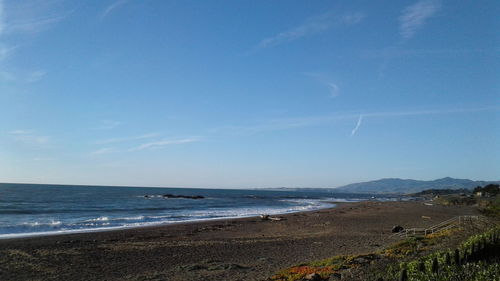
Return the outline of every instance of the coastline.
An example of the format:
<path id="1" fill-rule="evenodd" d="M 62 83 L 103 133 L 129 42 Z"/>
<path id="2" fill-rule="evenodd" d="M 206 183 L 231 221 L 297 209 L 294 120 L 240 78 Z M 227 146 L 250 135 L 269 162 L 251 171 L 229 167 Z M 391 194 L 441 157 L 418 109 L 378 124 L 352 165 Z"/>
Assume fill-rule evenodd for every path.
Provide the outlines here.
<path id="1" fill-rule="evenodd" d="M 327 258 L 335 255 L 364 253 L 382 248 L 394 242 L 389 237 L 393 225 L 400 224 L 406 227 L 424 227 L 432 225 L 457 215 L 474 214 L 474 208 L 462 207 L 427 206 L 419 202 L 365 202 L 341 203 L 332 208 L 279 215 L 285 220 L 279 221 L 263 221 L 256 217 L 189 222 L 106 231 L 5 239 L 0 240 L 0 280 L 53 280 L 56 273 L 59 279 L 78 280 L 264 280 L 282 268 L 310 260 Z"/>
<path id="2" fill-rule="evenodd" d="M 163 227 L 171 225 L 184 224 L 198 223 L 214 221 L 215 222 L 219 221 L 234 220 L 249 218 L 259 218 L 259 215 L 244 215 L 242 216 L 234 216 L 198 219 L 179 221 L 162 221 L 146 223 L 144 225 L 122 226 L 106 227 L 82 229 L 74 229 L 61 231 L 39 232 L 24 233 L 0 234 L 0 241 L 4 240 L 8 240 L 28 238 L 33 238 L 49 236 L 60 236 L 76 234 L 94 233 L 114 231 L 120 231 L 136 229 L 148 228 Z M 331 205 L 327 207 L 326 206 L 308 210 L 292 211 L 284 213 L 273 213 L 268 215 L 281 217 L 287 215 L 299 213 L 304 213 L 327 209 L 336 208 L 338 205 L 343 204 L 357 203 L 360 201 L 346 202 L 331 202 L 329 201 L 324 203 Z"/>

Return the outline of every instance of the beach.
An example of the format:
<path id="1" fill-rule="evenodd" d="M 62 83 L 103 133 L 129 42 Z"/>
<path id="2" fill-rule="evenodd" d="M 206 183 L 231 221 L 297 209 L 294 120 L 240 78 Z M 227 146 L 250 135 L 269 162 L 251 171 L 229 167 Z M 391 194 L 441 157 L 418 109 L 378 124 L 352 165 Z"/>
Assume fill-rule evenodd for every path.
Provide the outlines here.
<path id="1" fill-rule="evenodd" d="M 390 237 L 392 226 L 399 225 L 406 227 L 427 227 L 458 215 L 476 214 L 475 207 L 426 205 L 422 202 L 410 201 L 405 202 L 372 202 L 342 203 L 333 208 L 280 215 L 283 219 L 278 221 L 264 220 L 256 217 L 173 224 L 112 231 L 57 235 L 0 240 L 0 280 L 230 280 L 265 280 L 278 270 L 303 262 L 321 259 L 342 254 L 356 254 L 372 252 L 398 241 Z"/>

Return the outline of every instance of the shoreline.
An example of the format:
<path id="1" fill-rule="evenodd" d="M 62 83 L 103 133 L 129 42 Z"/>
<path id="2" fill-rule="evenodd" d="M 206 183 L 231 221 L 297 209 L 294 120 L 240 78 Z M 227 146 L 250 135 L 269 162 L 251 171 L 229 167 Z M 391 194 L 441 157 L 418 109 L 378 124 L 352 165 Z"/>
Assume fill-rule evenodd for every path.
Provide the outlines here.
<path id="1" fill-rule="evenodd" d="M 379 250 L 397 241 L 390 238 L 392 225 L 400 224 L 404 227 L 428 227 L 455 216 L 476 213 L 474 207 L 462 206 L 427 206 L 421 202 L 382 202 L 365 201 L 356 203 L 342 203 L 332 208 L 279 215 L 285 220 L 279 221 L 263 221 L 257 217 L 192 222 L 100 232 L 6 239 L 0 240 L 0 280 L 54 280 L 54 276 L 62 280 L 140 280 L 199 281 L 221 280 L 234 281 L 265 280 L 281 269 L 304 262 L 323 259 L 342 254 L 359 254 Z"/>
<path id="2" fill-rule="evenodd" d="M 229 220 L 234 220 L 250 218 L 259 218 L 259 215 L 246 215 L 242 216 L 226 217 L 209 218 L 180 221 L 165 221 L 151 222 L 146 225 L 122 226 L 107 227 L 69 230 L 45 232 L 19 233 L 7 234 L 0 234 L 0 241 L 7 240 L 53 236 L 60 236 L 77 234 L 96 233 L 102 232 L 121 231 L 136 229 L 163 227 L 171 225 L 184 224 L 199 223 L 213 221 L 213 222 Z M 333 209 L 342 204 L 349 204 L 362 202 L 364 201 L 344 202 L 337 202 L 329 201 L 324 203 L 331 205 L 314 209 L 294 211 L 283 213 L 278 213 L 268 214 L 271 216 L 285 216 L 291 214 L 312 212 L 320 210 Z"/>

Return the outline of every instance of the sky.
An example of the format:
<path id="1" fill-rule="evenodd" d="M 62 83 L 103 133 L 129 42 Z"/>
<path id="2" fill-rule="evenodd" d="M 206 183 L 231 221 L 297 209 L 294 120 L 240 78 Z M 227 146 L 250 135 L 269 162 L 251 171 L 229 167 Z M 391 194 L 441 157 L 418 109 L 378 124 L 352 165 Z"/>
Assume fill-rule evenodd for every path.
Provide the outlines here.
<path id="1" fill-rule="evenodd" d="M 294 187 L 334 187 L 355 182 L 395 177 L 429 180 L 448 176 L 478 180 L 500 180 L 500 17 L 500 1 L 444 1 L 434 0 L 390 1 L 220 0 L 216 1 L 162 0 L 90 0 L 86 1 L 42 0 L 0 0 L 0 182 L 11 182 L 225 188 Z"/>

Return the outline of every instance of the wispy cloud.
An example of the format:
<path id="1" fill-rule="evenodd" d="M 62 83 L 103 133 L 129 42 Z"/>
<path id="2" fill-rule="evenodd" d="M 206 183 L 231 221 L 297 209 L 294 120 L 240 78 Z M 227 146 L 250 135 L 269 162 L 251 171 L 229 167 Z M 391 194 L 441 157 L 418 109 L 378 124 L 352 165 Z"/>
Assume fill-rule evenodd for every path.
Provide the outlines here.
<path id="1" fill-rule="evenodd" d="M 9 48 L 2 46 L 0 46 L 0 62 L 4 60 L 8 57 L 9 53 Z"/>
<path id="2" fill-rule="evenodd" d="M 10 131 L 9 134 L 14 135 L 20 135 L 31 134 L 32 132 L 33 131 L 23 130 L 13 130 L 15 131 Z"/>
<path id="3" fill-rule="evenodd" d="M 417 30 L 421 28 L 425 24 L 427 20 L 435 14 L 440 8 L 440 2 L 436 0 L 421 0 L 416 3 L 407 7 L 403 10 L 401 15 L 399 19 L 400 23 L 400 33 L 403 39 L 408 39 L 414 36 Z"/>
<path id="4" fill-rule="evenodd" d="M 340 89 L 337 84 L 330 82 L 331 83 L 327 83 L 327 85 L 329 88 L 330 93 L 330 97 L 337 97 L 340 93 Z"/>
<path id="5" fill-rule="evenodd" d="M 0 0 L 0 62 L 1 62 L 8 58 L 11 53 L 12 53 L 13 49 L 13 48 L 2 43 L 2 38 L 5 32 L 6 27 L 5 18 L 5 13 L 4 9 L 5 5 L 3 0 Z"/>
<path id="6" fill-rule="evenodd" d="M 127 3 L 128 2 L 130 2 L 127 0 L 119 0 L 107 6 L 105 10 L 102 13 L 100 17 L 102 21 L 106 16 L 107 16 L 114 10 Z"/>
<path id="7" fill-rule="evenodd" d="M 66 9 L 64 1 L 50 0 L 32 0 L 30 1 L 15 1 L 9 2 L 9 6 L 7 6 L 5 1 L 1 1 L 0 6 L 2 12 L 0 12 L 1 32 L 0 34 L 8 35 L 13 33 L 17 34 L 26 33 L 37 33 L 45 30 L 68 17 L 73 11 Z"/>
<path id="8" fill-rule="evenodd" d="M 165 138 L 140 144 L 133 147 L 126 148 L 108 147 L 104 147 L 91 152 L 89 154 L 95 156 L 108 154 L 113 153 L 122 153 L 152 149 L 159 148 L 171 145 L 187 144 L 188 143 L 198 142 L 203 139 L 200 137 L 190 137 L 188 138 Z M 98 142 L 100 144 L 109 144 L 129 141 L 146 139 L 151 138 L 159 135 L 157 134 L 149 134 L 140 136 L 124 138 L 118 138 L 110 139 Z"/>
<path id="9" fill-rule="evenodd" d="M 360 57 L 369 59 L 378 58 L 389 59 L 407 57 L 426 57 L 430 56 L 447 57 L 461 57 L 469 55 L 476 55 L 487 54 L 492 51 L 485 49 L 422 49 L 403 49 L 395 47 L 389 47 L 391 48 L 378 49 L 364 50 L 359 53 Z"/>
<path id="10" fill-rule="evenodd" d="M 109 130 L 119 126 L 122 124 L 120 121 L 112 120 L 101 120 L 101 124 L 99 126 L 95 127 L 95 129 L 100 130 Z"/>
<path id="11" fill-rule="evenodd" d="M 0 62 L 1 62 L 9 58 L 14 52 L 17 47 L 18 46 L 8 46 L 6 45 L 1 43 L 1 40 L 0 43 Z M 1 35 L 0 37 L 1 39 Z"/>
<path id="12" fill-rule="evenodd" d="M 0 80 L 9 81 L 24 82 L 29 83 L 33 83 L 37 82 L 41 80 L 46 76 L 46 72 L 42 70 L 23 72 L 17 72 L 15 73 L 11 71 L 5 70 L 1 70 L 2 69 L 2 65 L 0 64 L 0 76 Z M 1 55 L 0 53 L 0 63 L 3 61 L 1 59 Z M 0 51 L 1 52 L 1 48 Z"/>
<path id="13" fill-rule="evenodd" d="M 327 115 L 325 116 L 312 116 L 306 117 L 284 118 L 279 118 L 264 120 L 256 124 L 251 125 L 233 126 L 223 126 L 212 129 L 210 132 L 214 134 L 234 136 L 248 136 L 260 133 L 296 129 L 318 125 L 336 120 L 352 118 L 353 115 Z"/>
<path id="14" fill-rule="evenodd" d="M 51 157 L 35 157 L 31 160 L 38 162 L 42 162 L 51 161 L 55 159 Z"/>
<path id="15" fill-rule="evenodd" d="M 288 118 L 280 118 L 268 119 L 252 125 L 230 126 L 223 126 L 211 129 L 206 132 L 209 137 L 233 137 L 248 136 L 261 133 L 299 129 L 323 125 L 339 121 L 346 121 L 357 120 L 355 126 L 351 131 L 350 136 L 355 136 L 366 118 L 392 118 L 410 116 L 441 115 L 454 114 L 462 114 L 491 111 L 500 111 L 500 107 L 477 107 L 475 108 L 459 108 L 437 109 L 412 110 L 390 111 L 382 111 L 358 113 L 339 113 L 327 115 L 311 116 Z M 198 142 L 205 140 L 205 137 L 197 137 L 175 138 L 165 138 L 143 143 L 134 147 L 118 149 L 114 147 L 104 147 L 90 153 L 93 155 L 102 155 L 112 153 L 117 153 L 138 151 L 142 151 L 150 149 L 156 149 L 172 145 L 177 145 Z M 108 139 L 98 142 L 98 144 L 109 144 L 137 140 L 152 138 L 158 136 L 157 134 L 146 134 L 138 136 Z M 14 131 L 13 134 L 30 134 L 30 131 Z"/>
<path id="16" fill-rule="evenodd" d="M 251 135 L 259 133 L 277 131 L 297 129 L 316 126 L 332 122 L 346 120 L 358 120 L 355 128 L 351 131 L 351 135 L 355 134 L 361 125 L 364 119 L 369 118 L 389 118 L 411 116 L 440 115 L 453 114 L 461 114 L 491 111 L 500 111 L 500 107 L 478 107 L 476 108 L 459 108 L 441 109 L 419 110 L 389 111 L 370 112 L 361 114 L 357 113 L 342 113 L 318 116 L 311 116 L 291 118 L 285 118 L 264 120 L 258 124 L 246 126 L 226 126 L 213 129 L 212 133 L 232 136 Z"/>
<path id="17" fill-rule="evenodd" d="M 8 133 L 13 139 L 17 141 L 25 144 L 36 145 L 41 145 L 46 144 L 48 143 L 50 139 L 48 136 L 38 135 L 33 132 L 34 131 L 20 130 L 16 130 Z"/>
<path id="18" fill-rule="evenodd" d="M 363 116 L 366 117 L 392 117 L 403 116 L 426 115 L 434 115 L 449 114 L 470 113 L 488 111 L 499 111 L 500 107 L 478 107 L 476 108 L 459 108 L 441 109 L 419 110 L 397 111 L 384 112 L 380 112 L 364 113 Z"/>
<path id="19" fill-rule="evenodd" d="M 329 97 L 333 98 L 339 96 L 340 94 L 340 88 L 337 83 L 330 81 L 332 80 L 327 77 L 327 75 L 316 73 L 306 72 L 302 74 L 313 78 L 326 87 L 327 87 L 329 93 Z"/>
<path id="20" fill-rule="evenodd" d="M 363 117 L 363 115 L 359 115 L 359 117 L 356 125 L 351 132 L 351 136 L 354 136 L 360 127 L 362 123 Z"/>
<path id="21" fill-rule="evenodd" d="M 102 148 L 92 152 L 91 154 L 94 155 L 100 155 L 116 152 L 118 151 L 114 148 L 108 147 L 104 147 L 106 148 Z"/>
<path id="22" fill-rule="evenodd" d="M 33 71 L 28 74 L 26 80 L 26 82 L 32 83 L 37 82 L 43 78 L 46 74 L 46 72 L 42 70 L 36 70 L 38 71 Z"/>
<path id="23" fill-rule="evenodd" d="M 0 80 L 9 81 L 14 81 L 16 79 L 15 75 L 8 71 L 0 71 Z"/>
<path id="24" fill-rule="evenodd" d="M 192 138 L 174 139 L 165 139 L 158 141 L 145 143 L 138 146 L 138 147 L 131 149 L 132 151 L 135 150 L 142 150 L 156 148 L 172 145 L 179 144 L 183 144 L 197 142 L 201 141 L 201 138 L 197 137 L 190 137 Z"/>
<path id="25" fill-rule="evenodd" d="M 282 32 L 274 36 L 266 38 L 259 42 L 256 49 L 260 49 L 275 46 L 283 43 L 293 41 L 308 36 L 325 31 L 335 26 L 344 25 L 352 25 L 358 23 L 364 18 L 364 14 L 358 12 L 339 15 L 330 12 L 325 14 L 307 19 L 300 25 L 287 31 Z"/>
<path id="26" fill-rule="evenodd" d="M 31 19 L 27 19 L 23 21 L 16 21 L 12 22 L 8 25 L 6 29 L 6 33 L 37 33 L 46 30 L 54 24 L 66 18 L 69 15 L 59 15 L 55 16 L 50 16 L 42 18 Z"/>
<path id="27" fill-rule="evenodd" d="M 2 35 L 5 30 L 5 22 L 4 1 L 2 0 L 0 0 L 0 36 Z"/>
<path id="28" fill-rule="evenodd" d="M 126 142 L 130 141 L 146 139 L 151 138 L 157 137 L 161 134 L 155 133 L 149 133 L 151 134 L 146 134 L 142 135 L 134 136 L 127 137 L 113 138 L 97 141 L 96 144 L 106 144 L 115 143 Z"/>
<path id="29" fill-rule="evenodd" d="M 10 58 L 14 57 L 16 49 L 22 44 L 23 36 L 41 32 L 46 30 L 69 16 L 73 12 L 65 9 L 65 2 L 60 0 L 44 0 L 12 1 L 8 2 L 3 0 L 0 0 L 0 63 Z M 29 83 L 38 81 L 44 76 L 45 72 L 39 71 L 24 71 L 24 73 L 10 70 L 4 65 L 0 65 L 1 70 L 0 79 L 7 81 L 20 81 Z"/>

